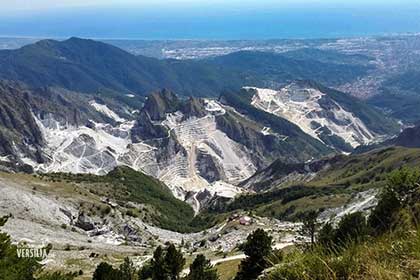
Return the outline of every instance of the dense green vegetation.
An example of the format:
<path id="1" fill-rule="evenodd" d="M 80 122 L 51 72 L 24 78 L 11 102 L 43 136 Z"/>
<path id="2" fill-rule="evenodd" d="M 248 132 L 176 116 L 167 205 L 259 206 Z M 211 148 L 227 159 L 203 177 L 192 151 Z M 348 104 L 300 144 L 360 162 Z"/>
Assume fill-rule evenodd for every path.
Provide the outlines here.
<path id="1" fill-rule="evenodd" d="M 310 48 L 303 48 L 295 50 L 284 53 L 284 56 L 289 57 L 296 59 L 303 60 L 314 60 L 322 62 L 331 62 L 339 64 L 343 63 L 347 64 L 366 65 L 370 63 L 374 58 L 359 54 L 344 54 L 340 52 L 331 50 L 328 51 L 320 49 Z"/>
<path id="2" fill-rule="evenodd" d="M 419 81 L 420 73 L 417 69 L 411 69 L 393 76 L 384 82 L 382 86 L 382 93 L 369 98 L 369 104 L 382 108 L 390 113 L 390 115 L 407 122 L 416 123 L 420 120 L 420 113 L 418 109 L 420 105 L 420 85 Z"/>
<path id="3" fill-rule="evenodd" d="M 186 280 L 218 280 L 219 278 L 216 269 L 211 266 L 210 260 L 207 260 L 204 255 L 200 254 L 201 255 L 198 255 L 190 266 L 190 272 L 188 276 L 187 275 Z"/>
<path id="4" fill-rule="evenodd" d="M 266 192 L 259 193 L 251 195 L 243 195 L 238 197 L 231 203 L 227 206 L 227 210 L 231 211 L 241 209 L 249 210 L 256 209 L 260 206 L 264 206 L 275 201 L 279 201 L 283 204 L 305 197 L 316 195 L 322 196 L 323 195 L 331 195 L 336 193 L 340 193 L 346 191 L 344 187 L 321 187 L 317 188 L 305 186 L 293 186 L 277 190 Z"/>
<path id="5" fill-rule="evenodd" d="M 267 259 L 272 253 L 272 237 L 267 234 L 263 229 L 258 229 L 250 234 L 247 238 L 246 242 L 241 245 L 241 250 L 245 253 L 247 257 L 242 261 L 239 267 L 239 270 L 234 280 L 252 280 L 257 278 L 262 271 L 270 265 Z"/>
<path id="6" fill-rule="evenodd" d="M 382 189 L 388 180 L 387 176 L 391 171 L 399 169 L 403 166 L 412 167 L 420 165 L 420 149 L 414 149 L 398 147 L 391 147 L 374 151 L 367 153 L 347 156 L 341 155 L 320 162 L 321 167 L 327 164 L 328 168 L 321 170 L 311 181 L 299 183 L 293 182 L 287 185 L 277 187 L 272 185 L 271 190 L 254 194 L 241 195 L 223 209 L 216 209 L 223 211 L 234 211 L 240 209 L 252 210 L 257 215 L 273 217 L 284 220 L 290 220 L 294 221 L 303 217 L 309 211 L 313 210 L 318 211 L 326 208 L 342 206 L 352 199 L 354 193 L 373 188 Z M 276 178 L 276 174 L 281 178 L 294 171 L 302 172 L 304 168 L 300 165 L 288 164 L 277 161 L 270 168 L 267 178 Z M 269 180 L 264 183 L 266 188 L 273 183 Z"/>
<path id="7" fill-rule="evenodd" d="M 419 224 L 420 172 L 404 168 L 393 172 L 389 177 L 387 186 L 381 193 L 378 205 L 367 220 L 364 213 L 357 212 L 344 217 L 336 227 L 328 223 L 324 225 L 317 235 L 317 241 L 313 246 L 295 250 L 285 255 L 282 263 L 278 264 L 264 279 L 271 280 L 318 279 L 322 280 L 339 279 L 414 279 L 419 277 L 420 261 L 420 233 Z"/>
<path id="8" fill-rule="evenodd" d="M 197 255 L 197 256 L 190 266 L 189 272 L 187 276 L 181 278 L 181 273 L 184 268 L 186 261 L 181 251 L 176 248 L 174 244 L 169 244 L 164 248 L 161 246 L 157 247 L 153 254 L 153 258 L 138 270 L 134 266 L 132 262 L 127 257 L 117 270 L 110 265 L 104 262 L 98 265 L 94 273 L 93 280 L 145 280 L 149 279 L 154 280 L 177 280 L 181 279 L 186 280 L 217 280 L 219 279 L 216 271 L 204 255 Z"/>
<path id="9" fill-rule="evenodd" d="M 242 51 L 215 58 L 209 60 L 211 63 L 233 71 L 245 78 L 247 83 L 242 82 L 242 85 L 250 85 L 254 82 L 254 86 L 261 86 L 263 81 L 268 83 L 272 81 L 279 83 L 302 79 L 306 79 L 315 80 L 330 85 L 338 85 L 348 80 L 352 80 L 367 73 L 370 67 L 365 65 L 352 63 L 354 56 L 338 55 L 333 51 L 321 51 L 308 49 L 281 54 L 252 51 Z M 310 54 L 316 52 L 320 55 L 320 59 L 314 59 Z"/>
<path id="10" fill-rule="evenodd" d="M 394 170 L 398 169 L 404 166 L 413 167 L 420 165 L 420 149 L 415 149 L 399 147 L 388 147 L 361 154 L 355 154 L 348 156 L 342 156 L 332 162 L 329 168 L 321 172 L 311 181 L 309 185 L 314 186 L 339 185 L 350 185 L 362 189 L 374 187 L 381 187 L 387 182 L 387 174 Z"/>
<path id="11" fill-rule="evenodd" d="M 132 262 L 129 258 L 125 258 L 123 263 L 120 265 L 118 269 L 114 269 L 112 266 L 107 263 L 103 262 L 98 265 L 93 275 L 93 280 L 133 280 L 137 279 L 137 271 L 134 266 Z"/>
<path id="12" fill-rule="evenodd" d="M 158 180 L 139 172 L 133 170 L 127 167 L 119 167 L 104 176 L 98 176 L 86 174 L 69 174 L 59 173 L 46 175 L 54 181 L 64 180 L 81 184 L 85 184 L 87 188 L 99 194 L 104 195 L 116 200 L 122 205 L 130 201 L 145 205 L 151 208 L 149 212 L 150 222 L 160 227 L 181 232 L 187 232 L 200 230 L 212 225 L 215 221 L 212 217 L 198 216 L 194 218 L 194 213 L 192 208 L 186 203 L 175 198 L 167 186 Z M 133 211 L 128 214 L 134 215 Z"/>

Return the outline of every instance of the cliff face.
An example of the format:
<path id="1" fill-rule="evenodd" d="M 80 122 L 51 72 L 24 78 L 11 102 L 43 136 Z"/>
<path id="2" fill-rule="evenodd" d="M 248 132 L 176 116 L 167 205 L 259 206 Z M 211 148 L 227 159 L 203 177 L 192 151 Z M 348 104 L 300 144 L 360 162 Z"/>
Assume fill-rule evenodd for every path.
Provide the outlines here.
<path id="1" fill-rule="evenodd" d="M 19 85 L 10 83 L 2 82 L 0 85 L 0 156 L 6 156 L 13 157 L 17 160 L 16 156 L 20 153 L 26 154 L 37 161 L 42 162 L 42 157 L 40 153 L 40 149 L 43 144 L 43 140 L 41 132 L 38 127 L 32 113 L 30 104 L 35 98 L 31 96 L 29 92 Z"/>
<path id="2" fill-rule="evenodd" d="M 156 91 L 149 95 L 143 107 L 142 111 L 147 112 L 151 119 L 151 120 L 155 121 L 164 120 L 167 113 L 172 113 L 178 110 L 181 102 L 178 98 L 176 94 L 169 90 L 164 89 L 160 91 Z"/>
<path id="3" fill-rule="evenodd" d="M 93 97 L 57 88 L 42 88 L 30 89 L 23 84 L 15 82 L 5 81 L 0 81 L 0 153 L 1 161 L 18 163 L 18 165 L 23 164 L 45 163 L 48 159 L 43 151 L 46 144 L 44 136 L 40 126 L 41 121 L 46 127 L 53 128 L 60 126 L 72 126 L 76 127 L 87 125 L 92 122 L 115 123 L 115 121 L 94 109 L 89 103 Z"/>

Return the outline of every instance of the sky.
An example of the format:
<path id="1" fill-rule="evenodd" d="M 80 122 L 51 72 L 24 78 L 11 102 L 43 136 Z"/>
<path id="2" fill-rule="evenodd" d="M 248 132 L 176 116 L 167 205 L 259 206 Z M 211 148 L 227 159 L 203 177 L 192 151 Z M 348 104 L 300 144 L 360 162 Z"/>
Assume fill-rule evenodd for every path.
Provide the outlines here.
<path id="1" fill-rule="evenodd" d="M 420 0 L 354 0 L 350 1 L 342 0 L 101 0 L 0 0 L 0 36 L 58 38 L 74 36 L 96 38 L 161 39 L 262 39 L 285 38 L 322 38 L 379 35 L 394 33 L 420 32 Z"/>
<path id="2" fill-rule="evenodd" d="M 179 6 L 227 6 L 253 6 L 255 7 L 267 5 L 276 6 L 287 6 L 299 4 L 316 4 L 323 5 L 328 4 L 338 6 L 344 6 L 349 3 L 354 6 L 360 6 L 368 4 L 383 5 L 396 4 L 403 5 L 416 3 L 420 3 L 420 0 L 353 0 L 349 1 L 343 0 L 12 0 L 0 0 L 0 4 L 1 8 L 0 13 L 6 14 L 11 12 L 26 11 L 55 10 L 53 9 L 82 7 L 86 8 L 91 7 L 119 7 L 128 6 L 142 8 L 140 7 Z"/>

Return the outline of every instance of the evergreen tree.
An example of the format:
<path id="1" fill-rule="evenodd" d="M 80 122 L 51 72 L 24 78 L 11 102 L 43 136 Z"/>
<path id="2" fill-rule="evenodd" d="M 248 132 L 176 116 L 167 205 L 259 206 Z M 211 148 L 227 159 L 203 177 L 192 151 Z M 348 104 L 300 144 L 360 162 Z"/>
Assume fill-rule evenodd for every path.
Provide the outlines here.
<path id="1" fill-rule="evenodd" d="M 10 237 L 7 233 L 0 232 L 0 279 L 5 280 L 22 280 L 20 279 L 30 280 L 34 279 L 33 274 L 42 267 L 38 264 L 37 259 L 31 258 L 19 258 L 17 254 L 17 246 L 12 245 Z M 9 217 L 5 216 L 5 217 L 0 218 L 0 227 L 4 226 L 7 221 Z"/>
<path id="2" fill-rule="evenodd" d="M 159 245 L 154 252 L 153 258 L 151 262 L 152 278 L 154 280 L 167 280 L 168 276 L 165 264 L 165 259 L 164 252 L 163 248 Z"/>
<path id="3" fill-rule="evenodd" d="M 138 275 L 140 280 L 151 279 L 153 274 L 153 272 L 152 267 L 150 262 L 148 262 L 139 270 Z"/>
<path id="4" fill-rule="evenodd" d="M 201 254 L 196 257 L 194 261 L 190 266 L 190 272 L 187 278 L 187 280 L 217 280 L 219 279 L 215 268 L 213 268 L 209 260 L 206 259 L 204 255 Z"/>
<path id="5" fill-rule="evenodd" d="M 101 262 L 97 267 L 93 275 L 93 280 L 116 280 L 117 272 L 112 266 L 105 262 Z"/>
<path id="6" fill-rule="evenodd" d="M 271 254 L 272 250 L 272 237 L 268 235 L 263 229 L 258 229 L 247 237 L 247 241 L 241 247 L 241 248 L 247 256 L 247 258 L 241 262 L 237 276 L 236 275 L 235 280 L 252 280 L 256 279 L 263 270 L 269 266 L 266 258 Z"/>
<path id="7" fill-rule="evenodd" d="M 181 251 L 176 249 L 175 245 L 174 244 L 170 244 L 167 249 L 167 251 L 165 257 L 165 264 L 167 271 L 169 275 L 169 279 L 174 280 L 178 280 L 181 272 L 184 267 L 186 261 Z"/>
<path id="8" fill-rule="evenodd" d="M 303 236 L 309 237 L 311 246 L 315 244 L 315 238 L 317 230 L 319 226 L 319 224 L 317 220 L 318 215 L 318 211 L 308 211 L 303 217 L 301 221 L 302 221 L 302 227 L 300 231 L 298 232 Z"/>
<path id="9" fill-rule="evenodd" d="M 119 270 L 119 275 L 121 280 L 135 280 L 136 276 L 136 270 L 131 260 L 127 257 L 123 260 L 125 261 L 120 265 Z"/>

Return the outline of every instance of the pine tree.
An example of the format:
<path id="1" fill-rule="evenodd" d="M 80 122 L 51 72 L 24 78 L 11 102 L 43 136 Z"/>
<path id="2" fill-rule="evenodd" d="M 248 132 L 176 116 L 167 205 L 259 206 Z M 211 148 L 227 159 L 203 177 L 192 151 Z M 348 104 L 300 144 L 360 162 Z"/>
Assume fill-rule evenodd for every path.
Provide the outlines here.
<path id="1" fill-rule="evenodd" d="M 120 265 L 119 270 L 120 279 L 123 280 L 135 280 L 136 274 L 136 270 L 131 260 L 127 257 L 123 260 L 125 261 Z"/>
<path id="2" fill-rule="evenodd" d="M 236 275 L 235 280 L 252 280 L 256 279 L 263 270 L 268 267 L 268 263 L 266 258 L 271 254 L 272 250 L 272 237 L 268 235 L 263 229 L 258 229 L 247 237 L 247 241 L 241 246 L 243 251 L 248 257 L 241 262 L 237 276 Z"/>
<path id="3" fill-rule="evenodd" d="M 407 168 L 402 168 L 402 169 L 392 172 L 387 181 L 387 185 L 382 192 L 377 205 L 371 214 L 368 220 L 368 224 L 373 230 L 374 234 L 379 235 L 392 229 L 398 221 L 398 218 L 394 216 L 398 214 L 403 207 L 414 206 L 419 201 L 420 183 L 420 174 L 418 170 Z"/>
<path id="4" fill-rule="evenodd" d="M 187 280 L 217 280 L 219 279 L 215 268 L 213 268 L 209 260 L 206 259 L 204 255 L 201 254 L 196 257 L 194 261 L 190 266 L 190 272 L 187 278 Z"/>
<path id="5" fill-rule="evenodd" d="M 138 277 L 140 280 L 151 279 L 153 274 L 153 272 L 152 267 L 150 262 L 149 262 L 142 266 L 138 273 Z"/>
<path id="6" fill-rule="evenodd" d="M 93 275 L 93 280 L 108 280 L 115 279 L 114 275 L 118 274 L 117 273 L 115 269 L 110 265 L 108 263 L 102 262 L 97 267 Z"/>
<path id="7" fill-rule="evenodd" d="M 165 261 L 164 251 L 162 247 L 158 246 L 154 252 L 153 258 L 151 262 L 152 278 L 154 280 L 166 280 L 168 279 L 168 275 L 166 270 Z"/>
<path id="8" fill-rule="evenodd" d="M 180 278 L 179 276 L 184 266 L 186 261 L 181 251 L 176 249 L 175 245 L 171 244 L 167 247 L 167 251 L 165 257 L 165 264 L 169 275 L 169 279 L 173 280 L 177 280 Z"/>
<path id="9" fill-rule="evenodd" d="M 308 211 L 310 212 L 306 213 L 302 219 L 302 227 L 299 233 L 303 236 L 309 237 L 311 246 L 315 244 L 315 240 L 316 232 L 319 226 L 319 224 L 317 220 L 318 215 L 318 211 Z"/>

